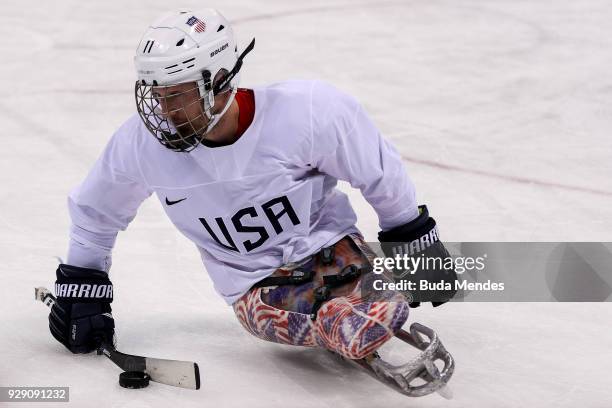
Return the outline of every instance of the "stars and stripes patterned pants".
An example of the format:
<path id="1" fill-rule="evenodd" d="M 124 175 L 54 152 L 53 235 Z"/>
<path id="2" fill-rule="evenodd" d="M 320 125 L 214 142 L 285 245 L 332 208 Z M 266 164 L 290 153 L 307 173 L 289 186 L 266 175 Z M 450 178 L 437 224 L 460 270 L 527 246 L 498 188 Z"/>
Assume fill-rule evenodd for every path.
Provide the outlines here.
<path id="1" fill-rule="evenodd" d="M 335 261 L 330 265 L 323 265 L 318 254 L 314 255 L 304 261 L 278 269 L 272 276 L 288 276 L 296 267 L 305 270 L 312 270 L 316 273 L 313 281 L 299 285 L 289 285 L 264 288 L 253 288 L 234 303 L 233 307 L 238 319 L 245 329 L 254 335 L 264 340 L 285 344 L 315 347 L 323 347 L 351 359 L 358 359 L 369 355 L 394 336 L 408 318 L 409 307 L 406 298 L 397 291 L 364 290 L 361 281 L 364 277 L 333 289 L 331 298 L 322 304 L 313 322 L 310 315 L 314 301 L 314 289 L 323 285 L 323 276 L 338 274 L 343 267 L 353 264 L 359 267 L 368 266 L 375 255 L 359 234 L 350 234 L 335 244 Z"/>

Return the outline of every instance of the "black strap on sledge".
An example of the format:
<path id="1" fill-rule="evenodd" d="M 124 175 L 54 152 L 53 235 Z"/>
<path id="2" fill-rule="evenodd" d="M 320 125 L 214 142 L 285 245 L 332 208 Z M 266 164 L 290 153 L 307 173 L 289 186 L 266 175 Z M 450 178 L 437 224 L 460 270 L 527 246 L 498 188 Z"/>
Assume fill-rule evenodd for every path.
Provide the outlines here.
<path id="1" fill-rule="evenodd" d="M 342 269 L 338 274 L 323 276 L 323 285 L 314 289 L 314 302 L 311 310 L 310 317 L 313 321 L 316 320 L 316 316 L 323 303 L 331 298 L 331 290 L 356 280 L 363 274 L 372 270 L 369 264 L 361 268 L 353 264 L 349 264 Z M 253 285 L 253 287 L 269 287 L 291 285 L 300 285 L 313 281 L 315 274 L 313 270 L 304 270 L 297 268 L 292 271 L 291 275 L 287 276 L 272 276 L 265 278 Z M 334 265 L 335 259 L 335 244 L 321 249 L 318 254 L 321 265 L 326 266 Z"/>
<path id="2" fill-rule="evenodd" d="M 273 276 L 265 278 L 253 285 L 253 287 L 269 287 L 273 286 L 296 285 L 300 285 L 305 283 L 310 282 L 314 279 L 314 271 L 307 271 L 299 269 L 293 270 L 291 275 L 287 276 Z"/>
<path id="3" fill-rule="evenodd" d="M 315 302 L 313 305 L 310 316 L 311 320 L 316 320 L 317 313 L 325 301 L 329 300 L 331 297 L 331 291 L 332 289 L 354 281 L 359 278 L 363 274 L 368 272 L 372 269 L 369 266 L 360 268 L 353 264 L 345 266 L 337 275 L 327 275 L 323 277 L 324 285 L 315 289 L 314 294 Z"/>
<path id="4" fill-rule="evenodd" d="M 329 266 L 332 265 L 335 259 L 335 247 L 333 246 L 329 246 L 331 247 L 326 247 L 321 249 L 320 254 L 320 258 L 321 264 L 325 266 Z"/>
<path id="5" fill-rule="evenodd" d="M 323 277 L 324 286 L 325 285 L 332 287 L 337 287 L 343 284 L 354 281 L 356 279 L 361 276 L 361 274 L 368 272 L 370 269 L 369 267 L 365 267 L 359 268 L 354 264 L 350 264 L 343 268 L 338 274 L 334 275 L 327 275 Z"/>
<path id="6" fill-rule="evenodd" d="M 291 276 L 272 276 L 265 278 L 253 285 L 253 287 L 266 287 L 292 285 L 299 285 L 310 282 L 314 279 L 314 271 L 305 271 L 307 270 L 297 269 L 293 270 Z M 322 248 L 319 252 L 319 258 L 322 265 L 327 266 L 332 265 L 335 259 L 335 247 L 333 245 L 328 247 Z"/>

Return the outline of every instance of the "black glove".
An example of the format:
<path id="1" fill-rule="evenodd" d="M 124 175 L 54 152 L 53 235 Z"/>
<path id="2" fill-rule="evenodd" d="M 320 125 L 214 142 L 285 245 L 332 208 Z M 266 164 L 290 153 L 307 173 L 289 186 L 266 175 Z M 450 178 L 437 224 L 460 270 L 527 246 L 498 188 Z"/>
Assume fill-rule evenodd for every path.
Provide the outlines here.
<path id="1" fill-rule="evenodd" d="M 49 328 L 54 338 L 74 353 L 87 353 L 97 349 L 102 341 L 110 345 L 114 344 L 114 321 L 112 316 L 110 303 L 113 299 L 113 287 L 106 271 L 84 268 L 64 264 L 60 264 L 56 272 L 55 292 L 57 299 L 49 315 Z"/>
<path id="2" fill-rule="evenodd" d="M 435 220 L 429 217 L 427 207 L 419 206 L 419 216 L 410 222 L 387 231 L 380 231 L 378 237 L 386 257 L 394 258 L 398 255 L 402 256 L 406 255 L 414 259 L 421 258 L 421 267 L 414 270 L 394 270 L 394 277 L 396 281 L 413 281 L 417 290 L 408 291 L 407 296 L 411 302 L 409 306 L 418 307 L 422 301 L 430 301 L 434 306 L 438 306 L 450 300 L 456 293 L 455 281 L 457 277 L 452 263 L 448 262 L 450 255 L 438 237 L 438 233 Z M 445 289 L 434 289 L 420 290 L 420 281 L 427 281 L 433 284 L 445 283 Z M 424 262 L 428 264 L 423 267 Z M 427 258 L 431 259 L 425 262 Z"/>

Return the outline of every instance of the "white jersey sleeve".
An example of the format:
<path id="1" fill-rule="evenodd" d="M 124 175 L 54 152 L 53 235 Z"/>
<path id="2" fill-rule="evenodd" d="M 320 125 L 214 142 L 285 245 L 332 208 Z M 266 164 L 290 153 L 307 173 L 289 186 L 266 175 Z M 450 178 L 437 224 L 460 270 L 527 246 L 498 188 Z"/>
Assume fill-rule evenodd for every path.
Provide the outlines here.
<path id="1" fill-rule="evenodd" d="M 83 182 L 72 190 L 68 198 L 68 207 L 72 223 L 71 228 L 67 263 L 77 266 L 106 270 L 110 268 L 112 251 L 118 231 L 126 228 L 135 215 L 142 201 L 151 195 L 152 191 L 147 185 L 139 168 L 138 157 L 136 153 L 138 132 L 134 129 L 140 125 L 140 119 L 135 115 L 117 130 Z"/>
<path id="2" fill-rule="evenodd" d="M 312 144 L 311 162 L 319 171 L 350 183 L 352 187 L 359 189 L 365 198 L 375 210 L 379 218 L 379 224 L 382 230 L 387 230 L 415 219 L 418 215 L 415 188 L 397 151 L 390 143 L 383 138 L 360 104 L 355 99 L 324 83 L 315 82 L 312 91 Z"/>

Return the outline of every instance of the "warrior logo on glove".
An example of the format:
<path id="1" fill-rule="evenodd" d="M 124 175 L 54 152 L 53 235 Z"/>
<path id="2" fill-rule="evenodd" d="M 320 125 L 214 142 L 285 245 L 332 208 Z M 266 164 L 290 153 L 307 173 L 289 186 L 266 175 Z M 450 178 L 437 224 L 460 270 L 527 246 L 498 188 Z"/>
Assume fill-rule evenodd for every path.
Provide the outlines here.
<path id="1" fill-rule="evenodd" d="M 60 264 L 56 272 L 57 278 L 55 286 L 57 300 L 54 304 L 49 315 L 49 327 L 52 335 L 61 343 L 73 353 L 87 353 L 95 350 L 103 343 L 114 344 L 114 322 L 110 304 L 113 299 L 113 287 L 107 272 L 88 268 L 82 268 L 70 265 Z"/>
<path id="2" fill-rule="evenodd" d="M 390 230 L 379 232 L 379 239 L 385 256 L 393 259 L 397 256 L 421 257 L 418 268 L 414 270 L 394 270 L 394 277 L 396 281 L 409 281 L 415 289 L 405 293 L 411 303 L 411 307 L 418 307 L 422 301 L 431 302 L 434 306 L 438 306 L 448 301 L 456 295 L 455 283 L 457 276 L 454 268 L 444 268 L 444 260 L 451 257 L 440 240 L 435 220 L 429 216 L 427 206 L 419 206 L 419 216 L 410 222 Z M 436 290 L 420 289 L 420 284 L 423 280 L 432 284 L 443 283 L 446 288 L 450 285 L 451 289 Z M 428 262 L 438 260 L 443 262 Z"/>

